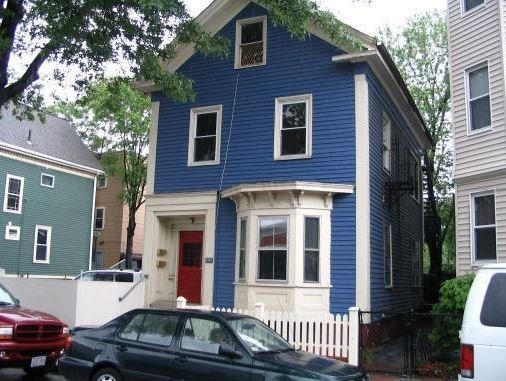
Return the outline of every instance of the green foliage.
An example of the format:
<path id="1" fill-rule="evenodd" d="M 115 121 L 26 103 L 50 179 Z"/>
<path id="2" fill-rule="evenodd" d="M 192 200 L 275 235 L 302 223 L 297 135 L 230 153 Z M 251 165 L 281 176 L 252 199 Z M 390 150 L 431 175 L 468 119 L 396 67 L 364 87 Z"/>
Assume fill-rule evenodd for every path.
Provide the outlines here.
<path id="1" fill-rule="evenodd" d="M 458 351 L 459 347 L 459 338 L 458 333 L 461 327 L 464 310 L 469 290 L 474 279 L 474 274 L 469 274 L 445 281 L 440 288 L 440 298 L 438 303 L 433 306 L 432 313 L 435 314 L 436 323 L 429 337 L 437 351 L 440 359 L 448 359 Z"/>
<path id="2" fill-rule="evenodd" d="M 32 110 L 40 107 L 42 100 L 37 83 L 41 66 L 46 62 L 54 63 L 54 78 L 64 82 L 68 66 L 77 67 L 80 72 L 74 86 L 78 92 L 103 75 L 112 62 L 119 65 L 124 72 L 142 80 L 153 83 L 172 99 L 185 102 L 193 100 L 192 81 L 183 75 L 166 70 L 167 63 L 174 58 L 178 47 L 189 44 L 202 54 L 224 57 L 230 53 L 230 42 L 222 37 L 205 31 L 188 13 L 183 0 L 55 0 L 51 1 L 35 0 L 9 0 L 0 2 L 0 106 L 9 101 L 28 104 Z M 349 29 L 329 12 L 319 10 L 316 2 L 309 0 L 258 0 L 267 8 L 274 23 L 285 27 L 295 36 L 302 38 L 308 36 L 308 27 L 312 24 L 320 25 L 339 46 L 349 50 L 361 50 L 360 43 L 353 37 Z M 26 66 L 13 64 L 13 57 L 22 62 L 27 62 Z"/>
<path id="3" fill-rule="evenodd" d="M 424 120 L 434 145 L 424 153 L 423 160 L 425 211 L 425 236 L 430 258 L 429 272 L 439 277 L 443 269 L 443 258 L 455 258 L 453 182 L 452 184 L 453 149 L 451 125 L 449 118 L 450 104 L 450 92 L 448 62 L 448 49 L 447 32 L 445 15 L 437 12 L 430 12 L 412 17 L 399 33 L 393 33 L 388 27 L 380 33 L 380 38 L 388 48 L 403 77 Z M 445 267 L 452 269 L 453 265 L 447 263 Z"/>

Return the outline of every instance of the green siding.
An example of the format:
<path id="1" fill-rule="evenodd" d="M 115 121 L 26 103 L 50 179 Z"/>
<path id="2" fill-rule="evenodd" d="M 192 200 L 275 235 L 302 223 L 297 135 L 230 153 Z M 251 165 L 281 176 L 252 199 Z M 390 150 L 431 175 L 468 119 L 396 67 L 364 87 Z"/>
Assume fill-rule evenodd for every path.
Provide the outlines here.
<path id="1" fill-rule="evenodd" d="M 0 223 L 0 267 L 5 269 L 9 274 L 67 275 L 72 276 L 88 268 L 94 183 L 92 179 L 20 161 L 0 156 L 0 190 L 1 194 Z M 3 205 L 5 194 L 5 186 L 7 174 L 24 177 L 24 186 L 22 210 L 22 214 L 7 213 L 3 211 Z M 36 225 L 52 226 L 52 234 L 49 264 L 33 263 L 34 242 Z M 21 236 L 19 241 L 5 240 L 5 229 L 10 221 L 13 225 L 21 227 Z M 41 173 L 46 173 L 54 176 L 54 188 L 45 187 L 40 185 Z"/>

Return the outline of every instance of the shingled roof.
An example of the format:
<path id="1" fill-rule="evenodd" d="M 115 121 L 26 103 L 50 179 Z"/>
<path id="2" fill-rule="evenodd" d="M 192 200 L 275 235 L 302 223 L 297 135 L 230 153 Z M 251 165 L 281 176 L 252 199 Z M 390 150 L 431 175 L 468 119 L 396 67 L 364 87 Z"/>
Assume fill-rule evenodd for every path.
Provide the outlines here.
<path id="1" fill-rule="evenodd" d="M 46 113 L 44 122 L 43 124 L 36 115 L 35 120 L 31 121 L 27 119 L 19 120 L 11 114 L 8 108 L 1 109 L 0 128 L 0 147 L 14 151 L 19 151 L 26 154 L 73 167 L 77 167 L 83 170 L 97 173 L 102 171 L 102 167 L 91 151 L 86 146 L 67 120 L 62 119 Z"/>

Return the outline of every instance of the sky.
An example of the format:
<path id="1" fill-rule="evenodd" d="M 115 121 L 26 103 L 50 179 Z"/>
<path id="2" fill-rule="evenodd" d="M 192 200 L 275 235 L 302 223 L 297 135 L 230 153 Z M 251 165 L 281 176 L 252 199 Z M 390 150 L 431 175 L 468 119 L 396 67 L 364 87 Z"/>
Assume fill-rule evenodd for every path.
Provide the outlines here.
<path id="1" fill-rule="evenodd" d="M 445 10 L 447 6 L 447 0 L 316 0 L 322 9 L 330 10 L 337 18 L 362 32 L 373 36 L 377 34 L 378 30 L 388 25 L 394 30 L 405 24 L 407 19 L 419 13 L 423 13 L 434 9 L 441 10 Z M 187 8 L 192 16 L 196 16 L 212 2 L 212 0 L 185 0 Z"/>

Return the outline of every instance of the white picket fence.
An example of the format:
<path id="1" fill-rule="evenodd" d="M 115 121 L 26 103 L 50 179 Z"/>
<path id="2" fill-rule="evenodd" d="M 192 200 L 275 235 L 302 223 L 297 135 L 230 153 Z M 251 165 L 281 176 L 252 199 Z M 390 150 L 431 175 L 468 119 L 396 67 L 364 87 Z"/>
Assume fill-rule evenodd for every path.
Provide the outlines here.
<path id="1" fill-rule="evenodd" d="M 203 306 L 187 305 L 184 297 L 178 297 L 177 302 L 177 308 L 185 308 L 204 309 L 249 315 L 258 318 L 284 338 L 297 349 L 298 349 L 328 357 L 343 359 L 354 365 L 358 365 L 359 326 L 358 307 L 353 307 L 348 310 L 348 314 L 337 314 L 314 312 L 266 311 L 263 303 L 256 303 L 253 313 L 247 310 L 226 308 L 217 308 L 210 306 Z"/>

